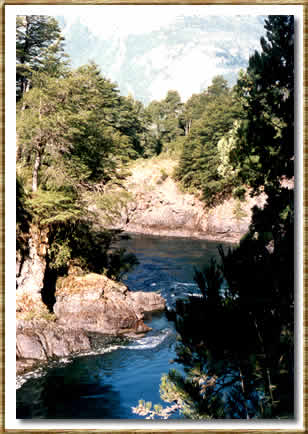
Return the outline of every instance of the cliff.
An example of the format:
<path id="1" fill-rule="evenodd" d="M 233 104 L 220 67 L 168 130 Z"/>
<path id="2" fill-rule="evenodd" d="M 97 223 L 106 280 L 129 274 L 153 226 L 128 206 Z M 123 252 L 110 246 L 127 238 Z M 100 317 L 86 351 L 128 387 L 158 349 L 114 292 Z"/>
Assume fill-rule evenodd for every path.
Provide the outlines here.
<path id="1" fill-rule="evenodd" d="M 265 194 L 252 198 L 247 194 L 244 201 L 230 198 L 213 208 L 206 208 L 203 202 L 195 195 L 183 192 L 173 179 L 172 174 L 177 161 L 170 159 L 153 158 L 148 160 L 138 160 L 130 169 L 131 173 L 124 183 L 124 188 L 128 194 L 129 199 L 124 203 L 120 210 L 120 216 L 112 221 L 110 226 L 123 229 L 129 232 L 159 235 L 195 237 L 231 241 L 238 241 L 248 230 L 251 220 L 253 205 L 263 206 L 266 200 Z M 109 192 L 113 194 L 119 193 L 121 189 L 112 187 Z"/>

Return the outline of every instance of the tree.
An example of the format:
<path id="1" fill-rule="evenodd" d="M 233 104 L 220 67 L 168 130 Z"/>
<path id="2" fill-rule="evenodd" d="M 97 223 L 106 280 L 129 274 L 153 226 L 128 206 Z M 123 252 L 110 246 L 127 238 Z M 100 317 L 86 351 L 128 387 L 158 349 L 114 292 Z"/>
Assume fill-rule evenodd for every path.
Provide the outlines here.
<path id="1" fill-rule="evenodd" d="M 33 87 L 23 98 L 21 103 L 26 105 L 26 110 L 18 109 L 17 120 L 18 140 L 23 143 L 22 158 L 32 164 L 32 191 L 37 191 L 39 183 L 39 175 L 42 164 L 46 166 L 41 178 L 46 189 L 54 189 L 59 181 L 62 186 L 74 188 L 79 185 L 92 189 L 91 185 L 102 186 L 112 179 L 117 177 L 118 171 L 128 159 L 135 158 L 141 150 L 140 135 L 143 131 L 143 127 L 133 103 L 128 99 L 120 96 L 115 84 L 103 77 L 97 65 L 91 64 L 79 68 L 75 71 L 68 72 L 62 77 L 53 77 L 41 72 L 34 73 L 32 77 Z"/>
<path id="2" fill-rule="evenodd" d="M 184 375 L 173 369 L 162 377 L 160 389 L 162 400 L 176 404 L 177 408 L 185 417 L 193 419 L 219 419 L 284 418 L 293 417 L 294 403 L 292 395 L 294 375 L 293 334 L 293 292 L 289 290 L 293 280 L 289 265 L 293 255 L 288 248 L 288 243 L 283 243 L 271 253 L 265 248 L 262 240 L 256 240 L 248 237 L 242 241 L 238 247 L 225 252 L 220 248 L 222 263 L 219 267 L 213 260 L 201 271 L 195 269 L 195 280 L 203 297 L 192 297 L 177 301 L 175 320 L 178 337 L 176 361 L 184 366 Z M 160 417 L 166 412 L 160 411 L 154 414 Z M 222 290 L 223 277 L 226 282 Z M 141 402 L 139 409 L 145 409 Z"/>
<path id="3" fill-rule="evenodd" d="M 127 156 L 131 158 L 136 157 L 143 154 L 144 150 L 144 146 L 146 141 L 145 135 L 147 134 L 148 120 L 143 106 L 141 102 L 133 100 L 133 97 L 129 96 L 128 97 L 120 96 L 120 106 L 118 122 L 118 127 L 121 133 L 126 136 L 130 138 L 131 146 L 131 150 Z"/>
<path id="4" fill-rule="evenodd" d="M 185 132 L 186 137 L 190 132 L 193 122 L 201 118 L 202 114 L 205 110 L 208 99 L 208 95 L 206 91 L 199 94 L 193 94 L 187 101 L 184 106 L 183 111 L 184 128 Z"/>
<path id="5" fill-rule="evenodd" d="M 62 60 L 63 52 L 63 42 L 64 38 L 61 34 L 61 30 L 56 20 L 52 17 L 37 15 L 28 15 L 24 16 L 17 16 L 16 23 L 16 58 L 17 62 L 16 67 L 16 94 L 18 101 L 26 91 L 30 89 L 32 75 L 34 71 L 43 70 L 47 70 L 50 74 Z M 50 58 L 46 63 L 46 56 Z"/>
<path id="6" fill-rule="evenodd" d="M 218 97 L 228 93 L 228 86 L 227 82 L 224 78 L 223 76 L 217 75 L 219 76 L 215 76 L 212 80 L 212 84 L 208 87 L 207 92 L 210 97 Z"/>
<path id="7" fill-rule="evenodd" d="M 177 140 L 178 137 L 184 135 L 184 131 L 182 114 L 183 106 L 178 91 L 170 90 L 167 94 L 165 99 L 161 101 L 152 101 L 146 109 L 152 120 L 152 134 L 155 138 L 156 142 L 156 150 L 158 154 L 163 150 L 168 151 L 169 144 Z"/>
<path id="8" fill-rule="evenodd" d="M 261 38 L 262 53 L 257 52 L 249 59 L 249 65 L 246 73 L 242 72 L 237 83 L 236 89 L 244 109 L 236 143 L 231 155 L 234 167 L 238 168 L 242 183 L 248 184 L 256 191 L 264 187 L 265 191 L 272 189 L 280 189 L 281 177 L 291 178 L 294 173 L 294 40 L 294 16 L 269 16 L 265 22 L 266 38 Z"/>
<path id="9" fill-rule="evenodd" d="M 17 130 L 18 140 L 23 144 L 21 157 L 22 156 L 27 160 L 32 162 L 32 191 L 37 191 L 38 187 L 38 177 L 43 158 L 46 151 L 52 154 L 64 152 L 68 150 L 69 144 L 65 137 L 65 129 L 66 125 L 63 121 L 64 108 L 62 103 L 65 94 L 64 81 L 49 77 L 42 73 L 35 73 L 32 77 L 34 87 L 24 95 L 22 103 L 26 105 L 27 110 L 19 109 L 17 113 Z"/>
<path id="10" fill-rule="evenodd" d="M 218 170 L 220 159 L 218 149 L 218 142 L 230 129 L 238 114 L 239 109 L 231 91 L 227 88 L 227 82 L 221 77 L 217 77 L 213 79 L 213 84 L 208 89 L 206 97 L 206 102 L 201 117 L 192 124 L 185 139 L 184 148 L 176 172 L 176 179 L 182 182 L 183 187 L 201 190 L 203 198 L 208 205 L 212 204 L 219 198 L 221 193 L 223 196 L 230 191 L 230 186 L 220 174 Z M 199 102 L 197 98 L 197 106 Z"/>

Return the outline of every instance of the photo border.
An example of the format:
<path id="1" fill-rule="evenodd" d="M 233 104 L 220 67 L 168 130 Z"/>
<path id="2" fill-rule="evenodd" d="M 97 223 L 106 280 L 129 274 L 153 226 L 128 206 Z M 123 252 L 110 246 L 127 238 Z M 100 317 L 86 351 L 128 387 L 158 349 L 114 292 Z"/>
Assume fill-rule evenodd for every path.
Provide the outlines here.
<path id="1" fill-rule="evenodd" d="M 0 183 L 1 192 L 0 197 L 1 224 L 0 233 L 0 259 L 1 293 L 0 300 L 1 310 L 0 333 L 0 366 L 1 376 L 0 383 L 1 387 L 0 400 L 0 426 L 4 432 L 59 432 L 63 433 L 108 432 L 116 434 L 125 432 L 130 433 L 171 433 L 175 432 L 184 433 L 198 433 L 212 432 L 227 433 L 232 432 L 267 433 L 284 432 L 291 433 L 308 431 L 307 419 L 308 415 L 307 398 L 308 383 L 307 372 L 307 348 L 308 314 L 306 286 L 308 281 L 307 232 L 308 205 L 307 170 L 308 159 L 307 136 L 308 119 L 307 112 L 308 90 L 308 69 L 307 65 L 308 43 L 308 0 L 300 1 L 284 0 L 286 1 L 264 0 L 243 1 L 221 0 L 206 1 L 202 0 L 184 1 L 162 1 L 158 0 L 138 1 L 125 0 L 121 1 L 111 0 L 100 1 L 86 0 L 29 0 L 0 0 L 1 11 L 0 20 L 1 29 L 0 50 L 0 64 L 1 68 L 0 79 L 0 138 L 0 152 L 1 156 L 0 169 L 1 176 Z M 298 216 L 297 222 L 302 225 L 303 236 L 298 241 L 296 247 L 300 248 L 299 243 L 302 243 L 303 255 L 303 264 L 297 279 L 303 286 L 303 336 L 302 345 L 303 353 L 303 406 L 304 410 L 303 415 L 303 429 L 286 429 L 282 428 L 264 429 L 254 428 L 253 423 L 251 429 L 232 428 L 206 429 L 193 428 L 185 429 L 185 421 L 181 429 L 168 428 L 168 421 L 163 422 L 166 426 L 160 429 L 156 424 L 152 428 L 146 429 L 119 427 L 119 429 L 69 429 L 49 429 L 5 429 L 5 306 L 4 299 L 5 277 L 5 148 L 5 103 L 5 82 L 4 78 L 5 72 L 5 62 L 4 58 L 5 46 L 5 5 L 27 5 L 31 6 L 42 5 L 59 5 L 109 5 L 107 4 L 120 5 L 212 5 L 219 6 L 264 5 L 268 6 L 285 5 L 293 6 L 298 5 L 303 6 L 303 129 L 303 183 L 301 216 Z M 125 421 L 116 422 L 124 425 Z M 69 425 L 69 419 L 66 424 Z"/>

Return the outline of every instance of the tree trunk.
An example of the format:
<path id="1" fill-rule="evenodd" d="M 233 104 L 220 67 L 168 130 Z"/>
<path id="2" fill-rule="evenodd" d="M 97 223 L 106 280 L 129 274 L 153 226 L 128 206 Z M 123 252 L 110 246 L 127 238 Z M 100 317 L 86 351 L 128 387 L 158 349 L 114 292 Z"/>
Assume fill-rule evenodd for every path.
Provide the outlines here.
<path id="1" fill-rule="evenodd" d="M 38 174 L 41 163 L 41 159 L 44 148 L 42 145 L 42 132 L 40 128 L 40 137 L 39 144 L 36 150 L 36 154 L 33 171 L 32 182 L 32 192 L 36 192 L 38 187 Z M 40 96 L 39 105 L 39 124 L 41 125 L 42 116 L 41 112 L 42 108 L 42 103 L 41 98 Z"/>
<path id="2" fill-rule="evenodd" d="M 245 389 L 244 380 L 241 369 L 241 367 L 239 367 L 239 371 L 241 383 L 241 386 L 244 399 L 244 404 L 246 415 L 246 419 L 250 419 L 248 411 L 246 395 Z"/>
<path id="3" fill-rule="evenodd" d="M 19 136 L 17 132 L 16 137 L 16 162 L 18 162 L 21 158 L 22 152 L 22 148 L 19 141 Z"/>
<path id="4" fill-rule="evenodd" d="M 29 92 L 30 88 L 31 82 L 29 79 L 23 78 L 22 97 L 25 93 Z M 25 110 L 26 106 L 26 105 L 25 101 L 23 101 L 21 109 L 22 113 Z"/>
<path id="5" fill-rule="evenodd" d="M 185 136 L 188 136 L 189 133 L 191 128 L 192 121 L 191 119 L 189 120 L 185 123 Z"/>
<path id="6" fill-rule="evenodd" d="M 30 80 L 24 77 L 23 76 L 22 83 L 22 95 L 26 93 L 30 90 Z"/>
<path id="7" fill-rule="evenodd" d="M 27 55 L 29 52 L 29 42 L 30 34 L 29 36 L 30 28 L 30 19 L 27 15 L 25 18 L 25 41 L 23 49 L 23 55 L 21 59 L 20 58 L 20 62 L 23 66 L 26 63 Z M 21 78 L 21 97 L 29 90 L 30 86 L 30 80 L 27 79 L 27 77 L 23 76 Z M 24 103 L 22 109 L 23 110 L 24 108 Z"/>
<path id="8" fill-rule="evenodd" d="M 33 170 L 32 183 L 32 191 L 35 192 L 37 191 L 38 185 L 38 172 L 40 167 L 41 161 L 41 154 L 39 150 L 36 151 L 36 156 Z"/>

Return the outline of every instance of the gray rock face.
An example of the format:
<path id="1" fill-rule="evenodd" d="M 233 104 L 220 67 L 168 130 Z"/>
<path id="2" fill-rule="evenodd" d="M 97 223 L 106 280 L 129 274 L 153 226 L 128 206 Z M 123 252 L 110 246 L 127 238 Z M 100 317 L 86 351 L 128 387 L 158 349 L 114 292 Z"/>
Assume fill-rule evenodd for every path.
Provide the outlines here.
<path id="1" fill-rule="evenodd" d="M 262 207 L 266 200 L 265 195 L 255 198 L 250 198 L 248 194 L 245 201 L 241 202 L 238 200 L 231 198 L 212 208 L 205 208 L 203 203 L 197 199 L 193 199 L 191 195 L 185 194 L 176 190 L 176 187 L 174 183 L 174 190 L 170 187 L 174 181 L 169 180 L 169 187 L 165 187 L 171 196 L 169 200 L 165 198 L 158 201 L 153 197 L 149 202 L 146 202 L 146 209 L 144 209 L 146 199 L 141 196 L 132 212 L 127 207 L 127 216 L 121 220 L 122 227 L 129 232 L 136 232 L 165 235 L 195 236 L 201 238 L 209 238 L 220 239 L 224 237 L 238 240 L 248 231 L 251 221 L 252 211 L 252 207 L 257 204 Z M 162 194 L 161 190 L 158 195 Z M 164 185 L 160 187 L 163 189 Z"/>
<path id="2" fill-rule="evenodd" d="M 82 351 L 90 350 L 90 340 L 84 331 L 60 326 L 43 320 L 37 320 L 33 321 L 17 321 L 16 338 L 16 353 L 17 359 L 31 359 L 41 361 L 47 361 L 49 358 L 69 356 L 71 354 L 78 353 Z"/>
<path id="3" fill-rule="evenodd" d="M 131 200 L 123 206 L 120 217 L 114 219 L 111 227 L 121 228 L 128 232 L 132 232 L 159 235 L 196 237 L 237 242 L 248 231 L 251 220 L 253 206 L 258 205 L 262 207 L 266 200 L 265 194 L 252 198 L 247 194 L 244 201 L 231 198 L 212 208 L 206 208 L 204 204 L 199 197 L 182 191 L 171 175 L 177 162 L 170 160 L 164 160 L 158 161 L 150 160 L 137 163 L 131 169 L 131 175 L 126 181 L 126 189 L 131 196 Z M 161 182 L 162 172 L 170 174 Z"/>
<path id="4" fill-rule="evenodd" d="M 164 309 L 165 305 L 164 299 L 156 293 L 130 292 L 125 285 L 113 281 L 102 275 L 92 273 L 84 276 L 69 276 L 61 282 L 61 288 L 57 288 L 56 295 L 56 303 L 54 306 L 54 312 L 57 318 L 59 324 L 85 330 L 89 332 L 95 332 L 116 335 L 134 333 L 143 333 L 151 329 L 143 323 L 144 312 L 151 312 Z"/>

